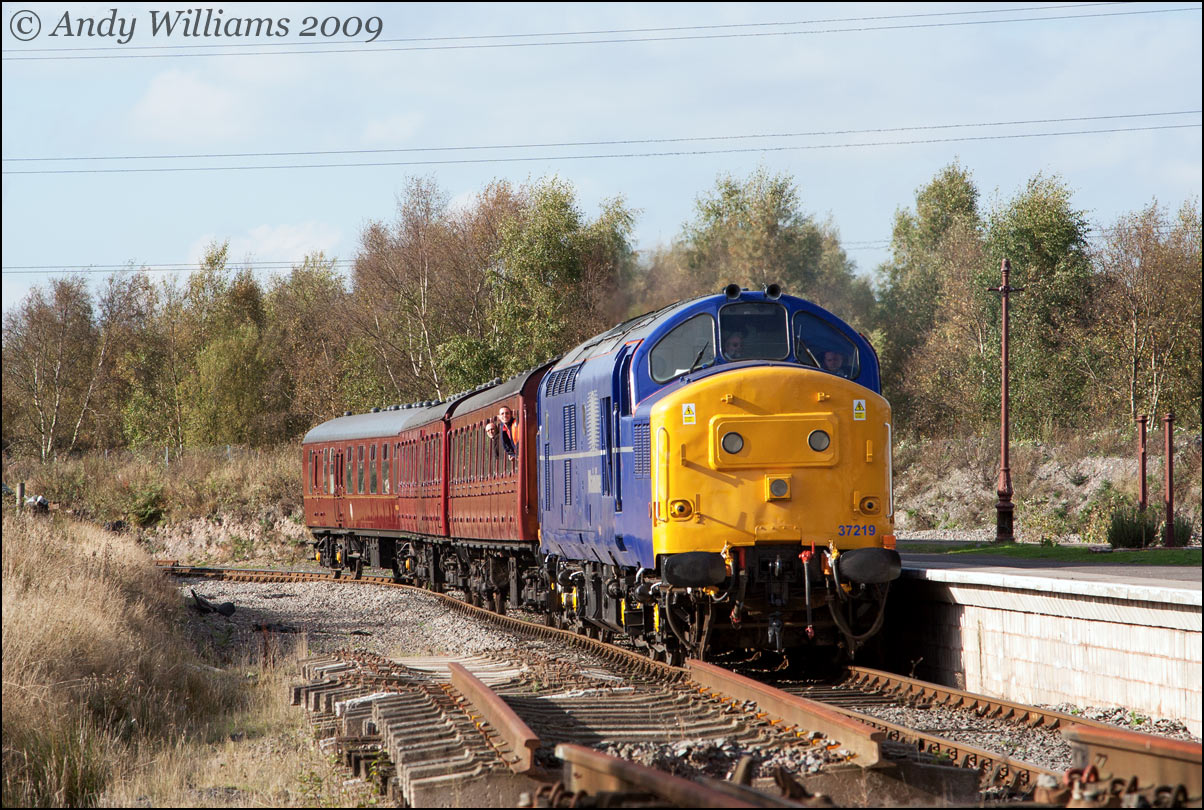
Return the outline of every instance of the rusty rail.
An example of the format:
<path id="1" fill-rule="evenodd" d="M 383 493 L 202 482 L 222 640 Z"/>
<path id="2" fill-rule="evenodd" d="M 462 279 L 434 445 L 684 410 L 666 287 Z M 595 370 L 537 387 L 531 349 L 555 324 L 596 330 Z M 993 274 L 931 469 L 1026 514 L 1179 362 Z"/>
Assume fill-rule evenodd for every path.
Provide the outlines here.
<path id="1" fill-rule="evenodd" d="M 1075 754 L 1076 766 L 1085 771 L 1094 767 L 1103 781 L 1115 779 L 1127 780 L 1137 777 L 1136 791 L 1183 787 L 1189 797 L 1199 803 L 1202 791 L 1202 744 L 1150 735 L 1113 727 L 1100 728 L 1076 725 L 1063 731 L 1064 736 L 1070 741 Z"/>
<path id="2" fill-rule="evenodd" d="M 449 662 L 448 666 L 452 684 L 481 715 L 502 737 L 515 759 L 507 763 L 515 773 L 527 773 L 534 765 L 534 756 L 541 743 L 539 738 L 502 698 L 461 665 L 455 662 Z"/>
<path id="3" fill-rule="evenodd" d="M 856 757 L 856 763 L 867 768 L 883 761 L 882 741 L 904 741 L 920 750 L 945 756 L 958 765 L 977 768 L 991 784 L 1006 784 L 1017 790 L 1031 789 L 1042 775 L 1061 781 L 1062 774 L 892 723 L 856 711 L 807 699 L 704 662 L 690 660 L 684 669 L 651 660 L 635 652 L 567 631 L 540 625 L 474 607 L 448 595 L 394 582 L 389 577 L 365 576 L 357 581 L 326 572 L 285 572 L 256 569 L 232 569 L 180 566 L 174 561 L 155 562 L 173 575 L 203 577 L 252 582 L 327 581 L 391 587 L 420 592 L 466 614 L 522 635 L 552 640 L 592 652 L 633 671 L 674 681 L 687 677 L 720 696 L 739 701 L 752 701 L 768 715 L 837 740 Z M 1200 745 L 1126 731 L 1102 723 L 862 667 L 849 667 L 850 679 L 858 688 L 877 688 L 895 696 L 926 698 L 982 716 L 1063 730 L 1091 758 L 1103 757 L 1114 765 L 1124 761 L 1141 783 L 1185 785 L 1192 796 L 1200 795 Z M 520 731 L 514 750 L 521 760 L 532 753 Z M 1180 768 L 1190 770 L 1194 761 L 1195 772 L 1187 778 L 1174 776 Z M 490 723 L 502 733 L 502 721 Z"/>
<path id="4" fill-rule="evenodd" d="M 761 802 L 752 796 L 738 796 L 733 793 L 621 759 L 579 745 L 561 744 L 555 748 L 556 756 L 564 762 L 564 782 L 570 792 L 596 794 L 606 792 L 612 793 L 637 791 L 651 794 L 680 807 L 720 808 L 731 807 L 798 806 L 792 802 L 783 802 L 765 794 Z"/>
<path id="5" fill-rule="evenodd" d="M 1088 726 L 1103 729 L 1116 728 L 1102 722 L 1018 703 L 995 697 L 923 681 L 892 673 L 865 667 L 847 666 L 848 678 L 845 683 L 862 690 L 874 690 L 900 700 L 929 700 L 945 708 L 970 712 L 980 717 L 1020 723 L 1032 728 L 1043 727 L 1051 730 L 1073 726 Z"/>
<path id="6" fill-rule="evenodd" d="M 886 735 L 861 720 L 833 707 L 785 692 L 747 677 L 695 659 L 686 662 L 691 680 L 719 694 L 740 701 L 754 701 L 760 709 L 786 723 L 793 724 L 837 740 L 858 759 L 856 764 L 866 767 L 874 766 L 882 760 L 880 744 Z"/>

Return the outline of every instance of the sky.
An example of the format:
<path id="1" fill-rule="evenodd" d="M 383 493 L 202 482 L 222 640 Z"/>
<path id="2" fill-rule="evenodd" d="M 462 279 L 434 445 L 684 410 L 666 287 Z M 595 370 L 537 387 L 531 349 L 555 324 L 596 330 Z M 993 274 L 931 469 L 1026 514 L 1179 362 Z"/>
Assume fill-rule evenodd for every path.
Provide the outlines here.
<path id="1" fill-rule="evenodd" d="M 760 167 L 794 178 L 803 210 L 835 225 L 859 271 L 869 275 L 886 259 L 895 211 L 914 205 L 915 191 L 955 159 L 971 172 L 985 209 L 1011 198 L 1036 174 L 1059 175 L 1096 228 L 1157 200 L 1172 209 L 1201 196 L 1201 5 L 1197 3 L 946 3 L 395 5 L 362 3 L 190 6 L 20 3 L 3 3 L 3 308 L 6 313 L 55 275 L 87 269 L 94 285 L 112 268 L 145 265 L 159 278 L 194 268 L 208 243 L 229 240 L 232 260 L 250 262 L 264 280 L 316 250 L 349 262 L 367 223 L 392 220 L 407 176 L 432 176 L 453 205 L 463 205 L 494 179 L 518 184 L 556 175 L 572 185 L 587 218 L 615 196 L 637 211 L 634 245 L 643 252 L 671 242 L 720 175 L 745 177 Z M 272 28 L 250 31 L 250 18 L 270 18 Z M 209 31 L 180 27 L 211 19 Z"/>

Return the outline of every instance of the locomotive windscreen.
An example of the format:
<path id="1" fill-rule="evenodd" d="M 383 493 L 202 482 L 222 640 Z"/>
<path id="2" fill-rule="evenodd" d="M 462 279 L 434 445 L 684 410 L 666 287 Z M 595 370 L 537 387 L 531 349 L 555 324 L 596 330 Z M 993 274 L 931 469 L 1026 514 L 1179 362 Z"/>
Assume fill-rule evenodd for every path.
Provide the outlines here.
<path id="1" fill-rule="evenodd" d="M 785 307 L 777 303 L 763 302 L 741 302 L 727 305 L 721 308 L 719 314 L 721 344 L 724 356 L 727 360 L 745 360 L 752 359 L 779 360 L 788 358 L 790 351 L 787 329 L 787 313 Z"/>

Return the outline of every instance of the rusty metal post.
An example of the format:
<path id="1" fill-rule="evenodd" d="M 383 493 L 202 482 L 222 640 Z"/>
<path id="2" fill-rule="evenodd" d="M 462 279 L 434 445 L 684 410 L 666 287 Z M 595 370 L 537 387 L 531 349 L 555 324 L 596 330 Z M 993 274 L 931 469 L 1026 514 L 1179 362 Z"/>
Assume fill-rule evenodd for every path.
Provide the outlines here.
<path id="1" fill-rule="evenodd" d="M 1147 469 L 1147 415 L 1143 414 L 1138 416 L 1139 430 L 1138 446 L 1139 478 L 1139 499 L 1138 504 L 1139 510 L 1144 511 L 1148 506 Z"/>
<path id="2" fill-rule="evenodd" d="M 1173 483 L 1173 425 L 1174 419 L 1173 412 L 1167 412 L 1164 418 L 1165 453 L 1164 476 L 1164 495 L 1166 514 L 1166 523 L 1164 544 L 1168 547 L 1173 547 L 1175 543 Z"/>
<path id="3" fill-rule="evenodd" d="M 1009 285 L 1010 261 L 1005 258 L 1001 264 L 1002 284 L 988 289 L 1002 294 L 1001 365 L 1001 456 L 997 492 L 999 499 L 996 505 L 997 515 L 997 529 L 996 542 L 1009 543 L 1014 541 L 1013 519 L 1014 507 L 1012 500 L 1013 490 L 1010 474 L 1009 449 L 1009 293 L 1023 291 L 1023 287 L 1013 287 Z"/>

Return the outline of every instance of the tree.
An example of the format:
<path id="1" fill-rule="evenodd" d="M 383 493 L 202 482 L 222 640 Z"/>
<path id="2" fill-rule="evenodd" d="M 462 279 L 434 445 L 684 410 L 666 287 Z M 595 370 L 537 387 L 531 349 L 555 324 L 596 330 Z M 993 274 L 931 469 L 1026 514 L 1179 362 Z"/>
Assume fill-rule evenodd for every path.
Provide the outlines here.
<path id="1" fill-rule="evenodd" d="M 1099 316 L 1094 332 L 1094 354 L 1087 370 L 1100 389 L 1099 408 L 1104 414 L 1123 412 L 1131 425 L 1139 412 L 1155 413 L 1168 406 L 1190 421 L 1200 419 L 1201 265 L 1201 226 L 1199 209 L 1186 202 L 1173 220 L 1155 201 L 1145 209 L 1123 216 L 1106 232 L 1104 241 L 1095 258 L 1100 278 Z"/>
<path id="2" fill-rule="evenodd" d="M 283 439 L 294 437 L 312 425 L 340 414 L 349 405 L 341 384 L 347 354 L 348 338 L 346 325 L 348 321 L 347 292 L 333 262 L 319 252 L 308 256 L 286 276 L 276 279 L 267 294 L 265 302 L 266 337 L 264 341 L 265 387 L 270 400 L 278 405 L 278 410 L 264 415 L 270 433 Z"/>
<path id="3" fill-rule="evenodd" d="M 16 414 L 26 436 L 35 437 L 38 454 L 44 462 L 59 451 L 74 449 L 106 358 L 100 347 L 100 335 L 93 320 L 93 303 L 83 277 L 52 280 L 49 291 L 37 286 L 19 308 L 5 317 L 3 347 L 4 397 L 11 404 L 6 409 Z"/>
<path id="4" fill-rule="evenodd" d="M 1060 179 L 1037 174 L 1011 202 L 995 207 L 988 218 L 987 253 L 989 260 L 978 281 L 985 286 L 999 284 L 998 268 L 1003 258 L 1011 260 L 1012 284 L 1026 289 L 1013 299 L 1011 330 L 1012 383 L 1010 387 L 1012 420 L 1020 435 L 1041 435 L 1052 427 L 1077 427 L 1090 392 L 1082 358 L 1093 319 L 1096 283 L 1088 253 L 1089 228 L 1085 213 L 1071 207 L 1071 191 Z M 994 301 L 993 312 L 999 313 L 999 301 Z"/>
<path id="5" fill-rule="evenodd" d="M 882 360 L 884 386 L 895 407 L 896 414 L 906 420 L 916 411 L 909 398 L 931 388 L 932 380 L 916 380 L 917 364 L 914 355 L 930 338 L 933 328 L 939 323 L 938 314 L 944 296 L 954 295 L 954 289 L 964 286 L 964 279 L 950 277 L 965 271 L 949 264 L 953 256 L 967 257 L 969 242 L 981 238 L 983 228 L 978 209 L 978 192 L 968 171 L 955 162 L 941 170 L 929 183 L 917 190 L 915 211 L 901 210 L 896 212 L 892 238 L 892 258 L 878 268 L 880 283 L 880 320 L 883 339 L 878 349 Z M 947 247 L 947 240 L 957 243 Z"/>

